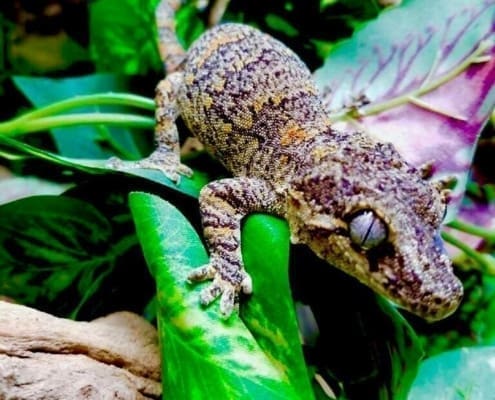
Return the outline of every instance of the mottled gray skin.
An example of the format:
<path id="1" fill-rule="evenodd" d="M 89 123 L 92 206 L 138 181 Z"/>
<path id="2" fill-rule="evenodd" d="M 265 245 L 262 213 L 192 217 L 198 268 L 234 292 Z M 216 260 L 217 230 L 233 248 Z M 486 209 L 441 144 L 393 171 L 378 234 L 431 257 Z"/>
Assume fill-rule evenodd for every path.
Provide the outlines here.
<path id="1" fill-rule="evenodd" d="M 175 64 L 177 68 L 157 87 L 157 150 L 147 159 L 125 167 L 159 168 L 173 179 L 191 172 L 179 162 L 175 118 L 180 114 L 188 127 L 217 159 L 232 173 L 233 177 L 210 183 L 202 191 L 199 199 L 205 236 L 210 252 L 210 263 L 190 273 L 189 280 L 213 279 L 213 283 L 201 292 L 201 303 L 208 304 L 220 296 L 220 310 L 228 316 L 236 306 L 239 292 L 251 292 L 251 281 L 243 266 L 240 248 L 240 227 L 242 218 L 254 211 L 273 213 L 286 219 L 290 226 L 292 243 L 305 243 L 320 257 L 353 276 L 377 292 L 417 315 L 430 320 L 446 317 L 456 309 L 462 297 L 462 287 L 443 248 L 439 232 L 448 197 L 442 186 L 430 183 L 421 173 L 405 162 L 392 145 L 378 143 L 361 132 L 336 132 L 331 127 L 309 70 L 295 54 L 280 42 L 252 28 L 238 24 L 225 24 L 206 31 Z M 165 7 L 163 2 L 156 15 L 163 18 Z M 169 57 L 161 46 L 165 61 Z"/>

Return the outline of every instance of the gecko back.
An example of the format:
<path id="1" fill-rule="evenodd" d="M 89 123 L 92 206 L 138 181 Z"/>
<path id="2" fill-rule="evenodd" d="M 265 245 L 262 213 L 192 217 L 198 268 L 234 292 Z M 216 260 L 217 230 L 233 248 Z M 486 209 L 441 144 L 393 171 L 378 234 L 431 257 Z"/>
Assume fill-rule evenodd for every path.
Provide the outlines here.
<path id="1" fill-rule="evenodd" d="M 272 179 L 285 174 L 295 156 L 301 143 L 330 128 L 310 72 L 297 55 L 277 40 L 257 30 L 241 24 L 224 24 L 208 31 L 189 49 L 184 68 L 184 84 L 178 98 L 183 118 L 191 131 L 206 145 L 207 149 L 235 175 L 261 176 L 265 179 Z"/>

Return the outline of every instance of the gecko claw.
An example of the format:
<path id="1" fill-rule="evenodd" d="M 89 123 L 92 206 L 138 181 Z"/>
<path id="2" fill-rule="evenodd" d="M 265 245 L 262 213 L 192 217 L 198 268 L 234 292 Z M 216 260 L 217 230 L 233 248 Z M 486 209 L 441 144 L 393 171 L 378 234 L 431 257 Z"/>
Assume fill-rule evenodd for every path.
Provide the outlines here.
<path id="1" fill-rule="evenodd" d="M 203 306 L 208 306 L 220 297 L 220 312 L 224 318 L 229 318 L 232 313 L 238 311 L 239 307 L 239 298 L 240 293 L 248 294 L 252 294 L 252 278 L 243 270 L 239 271 L 231 281 L 221 276 L 215 265 L 210 263 L 195 269 L 187 275 L 187 280 L 189 283 L 198 282 L 213 279 L 212 283 L 200 292 L 200 304 Z"/>

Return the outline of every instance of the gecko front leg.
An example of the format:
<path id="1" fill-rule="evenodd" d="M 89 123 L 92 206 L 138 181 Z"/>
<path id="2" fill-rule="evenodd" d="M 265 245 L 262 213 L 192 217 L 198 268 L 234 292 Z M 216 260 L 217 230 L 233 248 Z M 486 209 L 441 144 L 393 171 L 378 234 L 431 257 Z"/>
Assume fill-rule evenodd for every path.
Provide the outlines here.
<path id="1" fill-rule="evenodd" d="M 133 161 L 124 161 L 113 157 L 109 162 L 109 166 L 113 168 L 122 170 L 135 168 L 152 169 L 160 170 L 170 179 L 175 182 L 179 182 L 181 175 L 192 176 L 192 170 L 185 165 L 180 163 L 180 152 L 178 131 L 175 122 L 179 114 L 179 109 L 177 101 L 178 92 L 183 81 L 183 75 L 180 71 L 171 74 L 157 85 L 155 98 L 156 108 L 155 117 L 156 121 L 155 134 L 155 139 L 157 147 L 148 157 L 141 160 Z"/>
<path id="2" fill-rule="evenodd" d="M 250 294 L 252 290 L 251 278 L 244 268 L 241 252 L 241 221 L 247 214 L 258 211 L 275 212 L 280 201 L 271 185 L 267 182 L 258 178 L 238 177 L 212 182 L 203 188 L 199 198 L 204 234 L 210 254 L 210 260 L 208 264 L 196 269 L 188 275 L 188 281 L 201 281 L 213 278 L 213 283 L 201 292 L 200 300 L 203 305 L 208 305 L 220 296 L 220 312 L 227 317 L 238 307 L 238 298 L 240 293 Z"/>

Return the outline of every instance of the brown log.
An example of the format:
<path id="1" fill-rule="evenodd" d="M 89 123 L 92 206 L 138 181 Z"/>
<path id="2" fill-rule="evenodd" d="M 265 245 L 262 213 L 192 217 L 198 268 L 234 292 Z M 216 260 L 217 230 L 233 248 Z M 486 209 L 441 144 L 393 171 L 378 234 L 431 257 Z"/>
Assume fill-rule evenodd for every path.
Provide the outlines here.
<path id="1" fill-rule="evenodd" d="M 161 394 L 160 373 L 160 358 L 157 333 L 154 327 L 139 316 L 128 312 L 120 312 L 89 322 L 80 322 L 60 318 L 26 307 L 0 301 L 0 400 L 27 399 L 33 400 L 40 399 L 159 399 Z"/>

